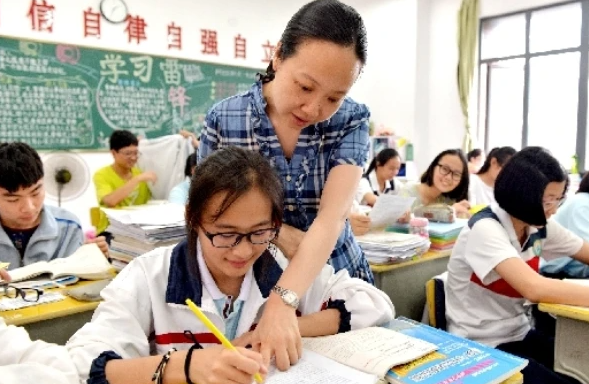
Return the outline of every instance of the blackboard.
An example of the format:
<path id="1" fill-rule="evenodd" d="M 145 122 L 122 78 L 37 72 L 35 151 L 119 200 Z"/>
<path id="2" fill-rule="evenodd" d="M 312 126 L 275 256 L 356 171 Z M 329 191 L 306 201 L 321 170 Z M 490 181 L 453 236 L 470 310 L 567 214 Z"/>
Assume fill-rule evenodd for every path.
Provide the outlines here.
<path id="1" fill-rule="evenodd" d="M 59 44 L 43 43 L 0 36 L 0 141 L 24 141 L 38 149 L 93 149 L 108 148 L 108 138 L 114 129 L 127 129 L 142 137 L 151 138 L 175 133 L 184 128 L 199 133 L 207 110 L 217 101 L 250 88 L 259 69 L 214 64 L 188 60 Z"/>

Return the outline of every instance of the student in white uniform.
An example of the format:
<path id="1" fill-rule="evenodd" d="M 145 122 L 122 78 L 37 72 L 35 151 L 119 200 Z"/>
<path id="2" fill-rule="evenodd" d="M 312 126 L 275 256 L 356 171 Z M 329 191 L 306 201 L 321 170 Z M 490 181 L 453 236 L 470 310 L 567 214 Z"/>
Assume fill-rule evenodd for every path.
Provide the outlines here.
<path id="1" fill-rule="evenodd" d="M 493 148 L 485 160 L 484 164 L 476 174 L 470 175 L 469 188 L 469 201 L 471 205 L 489 205 L 495 201 L 494 194 L 494 186 L 497 176 L 503 167 L 507 162 L 516 152 L 514 148 L 506 146 Z"/>
<path id="2" fill-rule="evenodd" d="M 570 196 L 554 217 L 555 220 L 569 230 L 578 235 L 586 241 L 589 241 L 589 172 L 587 172 L 581 181 L 578 189 L 574 195 Z M 553 260 L 549 262 L 541 263 L 541 273 L 546 276 L 558 278 L 589 278 L 589 265 L 572 258 L 567 256 Z"/>
<path id="3" fill-rule="evenodd" d="M 404 196 L 416 198 L 411 210 L 423 205 L 438 204 L 444 204 L 453 206 L 458 217 L 470 217 L 469 211 L 470 205 L 468 201 L 469 175 L 467 161 L 461 149 L 448 149 L 438 154 L 421 177 L 420 182 L 416 183 L 406 183 L 398 194 Z"/>
<path id="4" fill-rule="evenodd" d="M 361 205 L 366 205 L 373 206 L 378 196 L 384 194 L 397 194 L 400 188 L 399 183 L 395 181 L 395 176 L 398 174 L 401 167 L 401 159 L 399 154 L 394 148 L 387 148 L 380 151 L 372 160 L 360 181 L 356 195 L 356 201 Z"/>
<path id="5" fill-rule="evenodd" d="M 589 244 L 553 220 L 547 220 L 555 213 L 565 195 L 568 178 L 561 165 L 544 149 L 537 147 L 528 147 L 513 156 L 500 173 L 495 184 L 495 195 L 497 202 L 475 214 L 459 236 L 449 261 L 446 288 L 446 315 L 450 332 L 528 359 L 530 363 L 524 370 L 524 383 L 549 384 L 576 382 L 553 372 L 554 354 L 554 338 L 532 328 L 528 314 L 529 303 L 545 302 L 589 306 L 589 288 L 563 281 L 544 277 L 538 273 L 540 257 L 550 260 L 566 254 L 585 262 L 589 262 Z"/>
<path id="6" fill-rule="evenodd" d="M 237 383 L 250 384 L 256 372 L 267 372 L 261 356 L 258 352 L 241 349 L 239 355 L 217 345 L 216 339 L 185 305 L 186 298 L 192 299 L 235 346 L 252 345 L 256 351 L 261 343 L 251 331 L 258 324 L 270 295 L 275 295 L 294 313 L 299 312 L 298 325 L 301 337 L 325 335 L 386 323 L 394 317 L 394 308 L 388 296 L 373 286 L 357 278 L 351 278 L 345 268 L 336 273 L 331 266 L 325 265 L 305 295 L 299 299 L 292 292 L 277 285 L 284 268 L 277 253 L 267 248 L 279 233 L 283 215 L 283 193 L 281 181 L 269 163 L 257 152 L 235 147 L 228 147 L 214 152 L 197 166 L 191 184 L 186 216 L 188 238 L 174 247 L 157 249 L 132 261 L 102 292 L 103 299 L 92 319 L 71 338 L 67 346 L 77 366 L 82 380 L 89 379 L 87 384 L 152 383 L 151 379 L 165 353 L 170 353 L 170 359 L 163 373 L 164 383 Z M 300 355 L 302 347 L 299 340 L 298 351 L 284 351 L 292 357 Z"/>
<path id="7" fill-rule="evenodd" d="M 78 384 L 79 382 L 76 368 L 64 347 L 47 343 L 39 340 L 33 342 L 24 328 L 5 324 L 4 320 L 0 316 L 0 383 L 5 384 Z M 4 270 L 0 270 L 0 279 L 10 282 L 10 275 Z"/>

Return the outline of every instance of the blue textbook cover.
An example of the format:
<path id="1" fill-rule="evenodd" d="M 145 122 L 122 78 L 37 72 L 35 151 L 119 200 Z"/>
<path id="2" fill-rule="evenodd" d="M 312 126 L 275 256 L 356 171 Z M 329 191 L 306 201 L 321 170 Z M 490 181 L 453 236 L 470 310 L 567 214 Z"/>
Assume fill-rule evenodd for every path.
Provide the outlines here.
<path id="1" fill-rule="evenodd" d="M 429 326 L 403 317 L 400 317 L 390 322 L 389 328 L 407 335 L 429 342 L 438 346 L 438 350 L 410 363 L 394 367 L 387 374 L 386 379 L 389 383 L 398 384 L 410 384 L 414 383 L 427 384 L 492 384 L 501 383 L 522 370 L 527 365 L 528 361 L 501 351 Z"/>

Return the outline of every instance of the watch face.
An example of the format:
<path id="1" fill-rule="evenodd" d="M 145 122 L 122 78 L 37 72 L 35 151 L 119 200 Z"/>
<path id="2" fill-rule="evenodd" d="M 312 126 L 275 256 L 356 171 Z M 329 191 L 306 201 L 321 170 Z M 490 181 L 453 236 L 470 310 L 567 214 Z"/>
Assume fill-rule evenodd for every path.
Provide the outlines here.
<path id="1" fill-rule="evenodd" d="M 296 301 L 296 296 L 294 293 L 290 292 L 286 292 L 283 297 L 285 301 L 292 304 L 293 303 Z"/>
<path id="2" fill-rule="evenodd" d="M 103 17 L 108 21 L 114 23 L 120 23 L 125 21 L 127 17 L 128 13 L 128 9 L 126 3 L 122 0 L 102 0 L 100 4 L 100 11 Z"/>

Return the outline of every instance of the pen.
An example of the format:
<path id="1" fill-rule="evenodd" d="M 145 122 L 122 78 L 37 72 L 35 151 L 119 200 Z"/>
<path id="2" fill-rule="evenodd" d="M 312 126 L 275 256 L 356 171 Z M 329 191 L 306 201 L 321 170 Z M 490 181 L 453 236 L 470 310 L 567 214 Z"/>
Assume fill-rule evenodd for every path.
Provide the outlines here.
<path id="1" fill-rule="evenodd" d="M 196 316 L 216 337 L 222 344 L 226 348 L 233 351 L 239 353 L 235 347 L 231 343 L 206 316 L 190 299 L 186 299 L 186 303 L 191 310 Z M 258 383 L 262 383 L 262 376 L 257 372 L 254 376 L 255 381 Z"/>

